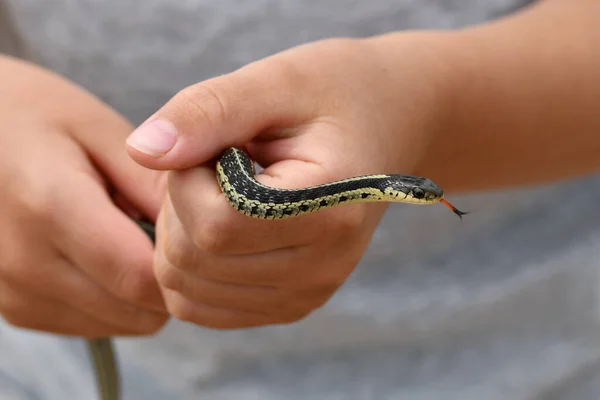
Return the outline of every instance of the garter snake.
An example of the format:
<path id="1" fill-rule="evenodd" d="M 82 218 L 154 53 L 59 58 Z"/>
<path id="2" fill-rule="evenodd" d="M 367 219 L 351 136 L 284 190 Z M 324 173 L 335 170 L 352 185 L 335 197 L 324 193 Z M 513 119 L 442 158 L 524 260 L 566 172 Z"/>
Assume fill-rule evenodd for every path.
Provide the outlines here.
<path id="1" fill-rule="evenodd" d="M 395 174 L 368 175 L 355 177 L 301 189 L 279 189 L 263 185 L 254 178 L 255 172 L 254 165 L 247 153 L 240 149 L 231 147 L 227 149 L 221 156 L 216 165 L 216 176 L 222 191 L 229 202 L 235 209 L 248 216 L 261 219 L 282 219 L 310 213 L 344 204 L 371 202 L 391 202 L 417 204 L 444 204 L 460 217 L 465 214 L 457 209 L 444 199 L 442 189 L 429 179 L 415 176 Z"/>
<path id="2" fill-rule="evenodd" d="M 216 178 L 223 193 L 233 208 L 250 217 L 262 219 L 281 219 L 294 217 L 345 204 L 371 202 L 391 202 L 415 204 L 444 204 L 460 217 L 466 213 L 459 210 L 443 198 L 443 190 L 429 179 L 410 175 L 384 174 L 360 176 L 341 180 L 330 183 L 299 189 L 280 189 L 263 185 L 254 178 L 255 174 L 254 164 L 246 152 L 241 149 L 232 147 L 224 151 L 216 164 Z M 120 400 L 119 374 L 112 344 L 110 338 L 88 340 L 88 345 L 95 369 L 100 400 Z M 147 234 L 154 240 L 154 226 L 145 222 L 138 222 Z"/>

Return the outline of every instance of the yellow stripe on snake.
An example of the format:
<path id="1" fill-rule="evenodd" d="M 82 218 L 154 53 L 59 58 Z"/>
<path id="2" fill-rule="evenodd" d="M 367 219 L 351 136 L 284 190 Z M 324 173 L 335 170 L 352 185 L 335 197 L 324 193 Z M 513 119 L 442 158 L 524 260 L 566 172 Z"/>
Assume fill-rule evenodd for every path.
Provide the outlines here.
<path id="1" fill-rule="evenodd" d="M 263 185 L 254 178 L 255 174 L 254 164 L 246 152 L 233 147 L 226 150 L 216 163 L 216 177 L 222 191 L 233 208 L 250 217 L 269 220 L 290 218 L 345 204 L 373 202 L 388 202 L 429 205 L 440 203 L 444 204 L 460 217 L 466 213 L 460 211 L 443 198 L 443 190 L 429 179 L 407 175 L 393 174 L 366 175 L 301 189 L 279 189 Z M 88 340 L 89 349 L 94 363 L 100 400 L 121 400 L 119 375 L 112 345 L 109 338 Z M 153 227 L 147 224 L 141 223 L 146 232 L 153 238 Z"/>

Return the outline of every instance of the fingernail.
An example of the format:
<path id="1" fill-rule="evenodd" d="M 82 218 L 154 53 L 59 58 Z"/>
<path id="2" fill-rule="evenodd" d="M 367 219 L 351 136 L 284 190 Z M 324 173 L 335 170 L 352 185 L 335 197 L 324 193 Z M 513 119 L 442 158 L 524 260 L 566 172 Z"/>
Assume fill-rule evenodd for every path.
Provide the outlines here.
<path id="1" fill-rule="evenodd" d="M 154 157 L 160 158 L 169 152 L 174 146 L 177 140 L 178 136 L 176 129 L 170 122 L 163 120 L 153 120 L 139 127 L 130 134 L 126 141 L 127 144 L 139 151 Z"/>

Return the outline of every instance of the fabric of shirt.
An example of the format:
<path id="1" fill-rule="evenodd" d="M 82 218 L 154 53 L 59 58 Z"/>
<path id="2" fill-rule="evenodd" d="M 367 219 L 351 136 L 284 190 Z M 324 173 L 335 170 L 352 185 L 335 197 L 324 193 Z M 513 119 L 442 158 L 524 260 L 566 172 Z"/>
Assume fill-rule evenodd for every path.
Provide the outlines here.
<path id="1" fill-rule="evenodd" d="M 295 324 L 229 331 L 213 330 L 172 319 L 156 336 L 116 340 L 125 398 L 129 400 L 273 400 L 288 399 L 349 400 L 370 399 L 433 400 L 517 400 L 546 399 L 597 400 L 600 396 L 600 332 L 598 324 L 598 268 L 600 257 L 600 178 L 596 176 L 544 186 L 452 197 L 458 208 L 473 211 L 462 222 L 442 206 L 422 207 L 393 205 L 388 209 L 357 269 L 326 305 Z M 515 13 L 527 1 L 507 0 L 178 0 L 11 0 L 13 19 L 34 60 L 82 85 L 138 125 L 180 89 L 296 45 L 328 37 L 363 37 L 397 30 L 463 27 Z M 96 398 L 93 376 L 84 341 L 22 330 L 0 322 L 0 400 L 84 400 Z"/>

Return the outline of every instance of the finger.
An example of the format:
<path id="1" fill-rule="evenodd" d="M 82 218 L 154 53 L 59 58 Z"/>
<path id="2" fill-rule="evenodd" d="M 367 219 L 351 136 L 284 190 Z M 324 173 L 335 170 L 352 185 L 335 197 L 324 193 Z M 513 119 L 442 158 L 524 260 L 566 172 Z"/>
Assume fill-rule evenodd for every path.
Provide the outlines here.
<path id="1" fill-rule="evenodd" d="M 163 174 L 155 171 L 150 171 L 131 160 L 124 145 L 125 140 L 133 128 L 131 124 L 116 112 L 91 94 L 63 80 L 59 77 L 54 77 L 49 82 L 61 83 L 61 89 L 57 92 L 70 97 L 69 104 L 73 105 L 68 115 L 68 134 L 85 149 L 88 156 L 92 159 L 94 166 L 100 170 L 115 189 L 122 194 L 149 218 L 154 219 L 160 208 L 165 188 Z M 57 111 L 56 115 L 63 115 L 62 111 Z"/>
<path id="2" fill-rule="evenodd" d="M 18 285 L 7 285 L 0 280 L 0 308 L 3 318 L 10 324 L 18 327 L 64 335 L 69 335 L 89 337 L 102 337 L 116 335 L 131 335 L 146 334 L 149 332 L 141 332 L 135 329 L 127 329 L 109 324 L 101 320 L 74 308 L 66 302 L 30 293 L 24 288 Z"/>
<path id="3" fill-rule="evenodd" d="M 182 228 L 196 247 L 205 252 L 219 254 L 253 254 L 292 247 L 306 246 L 317 241 L 343 240 L 354 235 L 366 216 L 365 209 L 358 205 L 343 210 L 333 209 L 292 219 L 267 221 L 248 217 L 233 209 L 222 193 L 214 176 L 214 170 L 208 167 L 200 167 L 174 173 L 169 177 L 169 197 L 167 201 L 166 236 Z M 278 170 L 285 173 L 284 169 L 295 170 L 294 164 L 290 163 L 286 168 L 282 167 Z M 170 217 L 174 212 L 177 218 Z M 302 181 L 299 177 L 295 182 Z"/>
<path id="4" fill-rule="evenodd" d="M 317 107 L 313 99 L 322 97 L 311 96 L 304 84 L 304 69 L 288 61 L 285 52 L 246 66 L 234 72 L 193 85 L 181 91 L 129 136 L 127 140 L 129 153 L 134 160 L 148 168 L 159 169 L 185 169 L 202 163 L 214 157 L 226 147 L 244 144 L 261 131 L 296 124 L 315 116 Z"/>
<path id="5" fill-rule="evenodd" d="M 275 287 L 220 282 L 207 280 L 175 268 L 163 257 L 155 262 L 155 268 L 157 279 L 161 284 L 163 289 L 170 289 L 180 293 L 190 300 L 216 307 L 242 311 L 261 312 L 266 309 L 280 297 L 279 290 Z"/>
<path id="6" fill-rule="evenodd" d="M 139 227 L 113 204 L 102 188 L 87 178 L 73 179 L 75 180 L 64 185 L 64 190 L 56 196 L 65 196 L 57 204 L 70 204 L 69 219 L 60 220 L 54 240 L 66 258 L 112 294 L 119 298 L 137 305 L 159 311 L 164 311 L 164 306 L 160 292 L 152 271 L 153 245 L 149 239 Z M 85 192 L 85 197 L 80 196 Z"/>
<path id="7" fill-rule="evenodd" d="M 59 301 L 70 301 L 71 307 L 83 313 L 116 327 L 132 331 L 145 332 L 153 332 L 165 322 L 168 316 L 165 312 L 161 313 L 146 310 L 119 299 L 93 281 L 79 269 L 71 265 L 65 260 L 55 257 L 52 262 L 35 265 L 19 265 L 12 267 L 19 269 L 18 273 L 8 274 L 4 271 L 3 277 L 6 282 L 22 287 L 24 291 Z"/>
<path id="8" fill-rule="evenodd" d="M 62 77 L 31 63 L 24 63 L 19 60 L 12 60 L 16 62 L 3 62 L 1 75 L 13 77 L 10 81 L 3 82 L 3 93 L 11 93 L 15 95 L 1 97 L 3 101 L 9 101 L 10 109 L 17 105 L 17 109 L 43 111 L 49 121 L 56 121 L 61 125 L 60 130 L 66 132 L 86 150 L 88 156 L 93 160 L 96 167 L 100 169 L 117 188 L 122 193 L 151 219 L 158 213 L 164 192 L 160 190 L 162 177 L 160 173 L 148 171 L 134 162 L 128 157 L 124 144 L 125 139 L 132 130 L 132 126 L 122 117 L 93 95 Z M 38 96 L 41 86 L 53 96 Z M 34 131 L 36 141 L 44 140 L 37 127 Z M 3 140 L 15 136 L 21 140 L 20 135 L 3 135 Z M 47 156 L 50 152 L 43 148 L 42 157 Z M 31 122 L 32 118 L 28 117 L 24 120 Z M 18 68 L 19 73 L 14 73 L 14 68 Z M 35 143 L 28 141 L 28 146 Z"/>
<path id="9" fill-rule="evenodd" d="M 178 292 L 193 302 L 236 311 L 263 312 L 273 316 L 296 316 L 303 315 L 306 310 L 320 307 L 333 293 L 338 286 L 338 282 L 334 285 L 322 285 L 274 286 L 230 283 L 205 279 L 195 274 L 180 270 L 169 264 L 167 260 L 163 259 L 155 263 L 155 269 L 157 277 L 163 288 Z"/>
<path id="10" fill-rule="evenodd" d="M 156 278 L 163 285 L 170 285 L 160 280 L 165 278 L 163 268 L 174 268 L 204 279 L 218 282 L 258 286 L 295 288 L 326 285 L 330 282 L 339 282 L 340 275 L 347 276 L 349 272 L 348 268 L 343 268 L 345 262 L 356 259 L 360 250 L 365 246 L 354 241 L 335 247 L 322 243 L 313 246 L 284 248 L 256 254 L 236 255 L 207 253 L 197 249 L 181 229 L 177 229 L 167 234 L 156 252 L 154 266 Z M 347 245 L 348 251 L 340 250 Z"/>
<path id="11" fill-rule="evenodd" d="M 163 288 L 166 303 L 170 313 L 177 319 L 210 328 L 219 329 L 234 329 L 256 327 L 286 321 L 273 321 L 272 317 L 265 313 L 227 309 L 206 304 L 193 302 L 179 293 L 166 288 Z"/>
<path id="12" fill-rule="evenodd" d="M 130 123 L 117 113 L 98 100 L 92 97 L 85 97 L 80 100 L 88 105 L 79 115 L 75 114 L 72 121 L 71 135 L 84 148 L 96 167 L 104 174 L 111 186 L 150 219 L 154 221 L 162 203 L 166 187 L 166 177 L 163 173 L 146 169 L 135 162 L 128 156 L 124 141 L 131 132 L 133 128 Z"/>
<path id="13" fill-rule="evenodd" d="M 371 230 L 346 240 L 340 240 L 336 237 L 328 241 L 320 241 L 310 246 L 291 247 L 247 255 L 236 255 L 207 253 L 197 248 L 183 230 L 172 223 L 168 229 L 162 229 L 164 218 L 160 218 L 158 226 L 159 230 L 154 265 L 155 275 L 162 286 L 176 285 L 179 283 L 168 283 L 169 275 L 165 275 L 165 270 L 173 268 L 197 277 L 212 281 L 245 285 L 292 288 L 315 287 L 331 287 L 347 277 L 358 262 L 368 243 L 364 238 Z M 179 275 L 175 279 L 182 279 Z"/>

